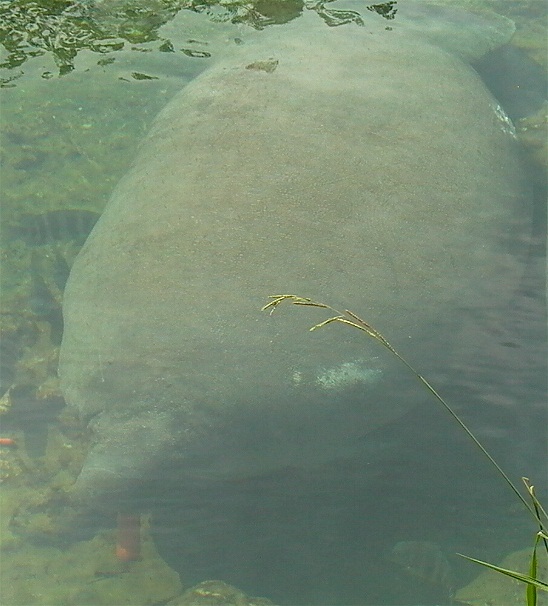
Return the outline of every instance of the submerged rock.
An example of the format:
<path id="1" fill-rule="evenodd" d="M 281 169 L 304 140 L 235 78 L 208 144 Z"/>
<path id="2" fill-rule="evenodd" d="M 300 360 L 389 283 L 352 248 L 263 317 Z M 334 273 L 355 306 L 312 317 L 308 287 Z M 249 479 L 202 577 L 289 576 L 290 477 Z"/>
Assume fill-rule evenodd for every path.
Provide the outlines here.
<path id="1" fill-rule="evenodd" d="M 1 587 L 2 604 L 7 606 L 25 604 L 41 605 L 62 604 L 74 604 L 95 606 L 130 605 L 149 605 L 165 603 L 181 592 L 181 585 L 177 573 L 168 567 L 158 555 L 152 541 L 145 531 L 143 543 L 142 560 L 123 568 L 114 558 L 114 533 L 105 532 L 88 541 L 82 541 L 65 548 L 50 545 L 22 544 L 4 554 L 0 573 L 2 582 Z"/>
<path id="2" fill-rule="evenodd" d="M 248 596 L 240 590 L 222 581 L 214 580 L 209 581 L 205 581 L 187 590 L 180 596 L 169 602 L 167 606 L 270 606 L 274 603 L 266 598 L 256 598 Z"/>

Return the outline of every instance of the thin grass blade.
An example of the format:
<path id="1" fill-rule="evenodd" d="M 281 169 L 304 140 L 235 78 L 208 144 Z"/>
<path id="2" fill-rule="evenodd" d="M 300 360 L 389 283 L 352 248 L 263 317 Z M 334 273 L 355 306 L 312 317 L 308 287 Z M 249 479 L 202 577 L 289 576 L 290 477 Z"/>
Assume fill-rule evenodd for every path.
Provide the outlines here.
<path id="1" fill-rule="evenodd" d="M 456 554 L 468 560 L 486 567 L 522 582 L 530 584 L 543 591 L 548 591 L 548 584 L 531 576 L 506 569 L 486 562 L 481 560 L 477 559 L 458 553 Z"/>

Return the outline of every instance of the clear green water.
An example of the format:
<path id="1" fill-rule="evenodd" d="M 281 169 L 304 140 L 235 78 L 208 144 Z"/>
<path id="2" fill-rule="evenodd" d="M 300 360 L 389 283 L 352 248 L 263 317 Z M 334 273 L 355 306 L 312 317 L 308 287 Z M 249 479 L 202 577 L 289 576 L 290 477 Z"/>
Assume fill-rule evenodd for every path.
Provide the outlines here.
<path id="1" fill-rule="evenodd" d="M 17 446 L 0 446 L 2 604 L 161 604 L 181 593 L 175 569 L 184 587 L 217 577 L 253 595 L 263 595 L 281 604 L 448 604 L 442 562 L 448 561 L 456 588 L 466 585 L 479 572 L 453 555 L 457 551 L 494 561 L 530 544 L 534 528 L 510 492 L 441 410 L 425 396 L 424 406 L 403 420 L 374 434 L 367 463 L 343 461 L 316 474 L 292 470 L 280 477 L 197 489 L 193 508 L 179 512 L 175 493 L 151 522 L 160 557 L 147 537 L 141 561 L 122 571 L 113 557 L 113 520 L 82 518 L 62 500 L 80 466 L 87 447 L 86 435 L 64 411 L 55 379 L 63 277 L 57 278 L 73 260 L 79 246 L 66 231 L 37 243 L 13 237 L 13 231 L 29 213 L 53 217 L 52 211 L 102 211 L 115 185 L 125 173 L 154 116 L 179 89 L 229 46 L 247 37 L 248 27 L 284 22 L 301 9 L 297 6 L 227 4 L 198 13 L 179 11 L 176 3 L 161 2 L 129 7 L 120 3 L 78 6 L 3 1 L 0 6 L 3 12 L 2 167 L 1 335 L 2 339 L 2 435 L 17 440 Z M 503 318 L 480 309 L 475 324 L 466 327 L 472 354 L 457 356 L 458 363 L 443 376 L 431 377 L 514 479 L 528 474 L 538 486 L 539 496 L 546 495 L 546 336 L 544 266 L 545 196 L 540 177 L 532 195 L 538 198 L 530 257 L 523 269 L 523 279 Z M 505 9 L 522 24 L 521 46 L 541 56 L 543 33 L 534 19 L 539 3 L 514 2 Z M 395 544 L 417 540 L 440 547 L 441 559 L 424 547 L 412 552 L 411 572 L 392 554 Z M 352 14 L 329 12 L 324 6 L 318 10 L 327 21 L 351 19 Z"/>

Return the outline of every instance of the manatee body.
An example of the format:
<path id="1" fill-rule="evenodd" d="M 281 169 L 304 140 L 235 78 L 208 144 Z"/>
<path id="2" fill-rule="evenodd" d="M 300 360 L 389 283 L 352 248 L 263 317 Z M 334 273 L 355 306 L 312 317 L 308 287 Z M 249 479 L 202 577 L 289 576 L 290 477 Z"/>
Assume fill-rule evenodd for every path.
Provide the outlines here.
<path id="1" fill-rule="evenodd" d="M 61 352 L 60 375 L 66 400 L 89 423 L 93 442 L 73 494 L 86 502 L 121 508 L 119 499 L 162 478 L 165 485 L 197 478 L 243 478 L 290 466 L 313 465 L 358 450 L 366 434 L 409 411 L 422 392 L 402 393 L 393 382 L 402 371 L 396 361 L 356 330 L 331 327 L 309 334 L 306 327 L 327 317 L 323 313 L 283 308 L 270 317 L 259 311 L 269 295 L 295 292 L 358 312 L 432 373 L 448 362 L 452 334 L 469 308 L 506 302 L 516 281 L 515 246 L 523 227 L 516 207 L 520 197 L 519 166 L 506 120 L 476 73 L 457 56 L 403 28 L 327 27 L 316 17 L 264 32 L 188 84 L 158 116 L 129 173 L 123 178 L 73 266 L 64 301 L 65 332 Z"/>

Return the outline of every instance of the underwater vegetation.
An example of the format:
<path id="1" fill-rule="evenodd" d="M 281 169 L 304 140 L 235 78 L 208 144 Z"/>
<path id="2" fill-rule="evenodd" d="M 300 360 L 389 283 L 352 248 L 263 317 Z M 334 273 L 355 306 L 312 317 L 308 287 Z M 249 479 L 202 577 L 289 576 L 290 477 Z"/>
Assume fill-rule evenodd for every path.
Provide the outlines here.
<path id="1" fill-rule="evenodd" d="M 98 218 L 99 213 L 77 209 L 68 209 L 39 213 L 21 214 L 17 220 L 4 220 L 2 226 L 3 231 L 2 248 L 5 258 L 2 275 L 2 313 L 0 317 L 0 397 L 6 394 L 9 388 L 33 387 L 40 392 L 40 385 L 54 382 L 56 376 L 57 354 L 56 348 L 60 345 L 63 328 L 61 305 L 63 291 L 73 260 Z"/>
<path id="2" fill-rule="evenodd" d="M 17 331 L 4 331 L 0 336 L 0 397 L 2 397 L 13 383 L 15 378 L 15 366 L 19 358 L 22 347 L 20 338 L 18 338 Z"/>
<path id="3" fill-rule="evenodd" d="M 5 554 L 0 574 L 2 603 L 8 605 L 84 605 L 165 604 L 180 593 L 181 587 L 177 574 L 166 566 L 158 556 L 145 528 L 142 549 L 142 560 L 133 564 L 130 570 L 121 568 L 112 551 L 113 532 L 103 532 L 92 539 L 65 545 L 59 528 L 52 527 L 59 519 L 46 513 L 35 513 L 28 516 L 26 541 L 18 546 L 4 546 Z M 22 498 L 22 492 L 13 490 L 3 500 L 10 507 L 10 498 L 15 501 Z"/>
<path id="4" fill-rule="evenodd" d="M 15 239 L 20 238 L 30 246 L 37 246 L 70 240 L 81 246 L 85 241 L 99 217 L 100 213 L 79 209 L 65 209 L 39 213 L 27 213 L 20 216 L 17 224 L 12 227 L 11 237 Z M 59 287 L 64 288 L 64 281 Z"/>
<path id="5" fill-rule="evenodd" d="M 59 389 L 57 376 L 58 354 L 63 328 L 61 305 L 62 295 L 73 259 L 98 217 L 98 213 L 68 209 L 43 213 L 23 214 L 17 222 L 4 221 L 3 253 L 9 255 L 10 262 L 3 262 L 2 312 L 0 316 L 0 407 L 3 446 L 11 439 L 10 447 L 2 450 L 0 478 L 5 481 L 37 467 L 31 459 L 45 456 L 50 425 L 54 426 L 65 403 Z M 16 262 L 18 283 L 10 285 L 7 276 L 10 265 Z"/>

